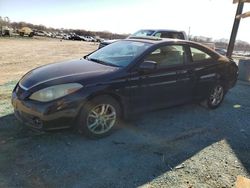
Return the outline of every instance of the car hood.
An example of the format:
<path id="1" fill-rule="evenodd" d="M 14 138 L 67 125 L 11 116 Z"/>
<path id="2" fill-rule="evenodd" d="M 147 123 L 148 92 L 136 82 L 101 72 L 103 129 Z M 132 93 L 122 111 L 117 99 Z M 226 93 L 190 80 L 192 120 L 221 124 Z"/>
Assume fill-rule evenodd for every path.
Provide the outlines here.
<path id="1" fill-rule="evenodd" d="M 100 64 L 90 61 L 82 59 L 78 60 L 76 60 L 57 63 L 47 65 L 39 67 L 29 72 L 20 80 L 19 85 L 25 89 L 27 90 L 41 84 L 54 81 L 59 83 L 61 79 L 63 83 L 66 82 L 81 81 L 85 78 L 89 78 L 100 75 L 106 74 L 113 71 L 119 69 L 116 67 L 114 67 Z"/>

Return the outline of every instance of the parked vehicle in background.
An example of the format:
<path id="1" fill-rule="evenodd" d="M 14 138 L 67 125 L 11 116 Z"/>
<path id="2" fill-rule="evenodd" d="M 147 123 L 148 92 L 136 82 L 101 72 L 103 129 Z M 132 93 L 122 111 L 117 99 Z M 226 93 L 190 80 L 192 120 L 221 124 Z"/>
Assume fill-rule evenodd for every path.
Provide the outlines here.
<path id="1" fill-rule="evenodd" d="M 7 26 L 4 26 L 0 27 L 0 36 L 10 36 L 8 37 L 12 36 L 13 32 L 13 28 L 11 28 Z"/>
<path id="2" fill-rule="evenodd" d="M 99 37 L 101 36 L 95 36 L 95 38 L 96 42 L 100 42 L 105 41 L 101 38 Z"/>
<path id="3" fill-rule="evenodd" d="M 249 57 L 250 56 L 250 52 L 248 51 L 239 51 L 235 50 L 234 52 L 233 50 L 233 55 L 238 56 L 242 56 Z"/>
<path id="4" fill-rule="evenodd" d="M 215 50 L 216 46 L 215 47 L 215 43 L 211 42 L 200 42 L 201 44 L 213 50 Z"/>
<path id="5" fill-rule="evenodd" d="M 70 40 L 76 40 L 80 41 L 84 41 L 86 40 L 82 37 L 78 35 L 74 34 L 70 36 L 69 39 Z"/>
<path id="6" fill-rule="evenodd" d="M 97 41 L 96 38 L 95 38 L 91 36 L 86 36 L 84 37 L 88 40 L 86 41 L 92 42 L 96 42 Z"/>
<path id="7" fill-rule="evenodd" d="M 69 40 L 70 39 L 70 35 L 66 34 L 64 34 L 63 37 L 64 40 Z"/>
<path id="8" fill-rule="evenodd" d="M 220 54 L 225 56 L 227 52 L 225 49 L 221 48 L 215 48 L 216 49 L 214 50 Z"/>
<path id="9" fill-rule="evenodd" d="M 250 57 L 250 52 L 246 52 L 245 51 L 244 56 L 249 57 Z"/>
<path id="10" fill-rule="evenodd" d="M 81 36 L 76 34 L 72 34 L 67 38 L 70 40 L 86 41 L 89 42 L 95 42 L 96 40 L 94 37 L 90 36 Z"/>
<path id="11" fill-rule="evenodd" d="M 152 36 L 162 38 L 170 38 L 177 39 L 188 40 L 186 33 L 184 31 L 168 30 L 161 29 L 157 30 L 153 30 L 149 29 L 150 30 L 140 30 L 129 36 L 128 38 L 132 38 L 148 36 Z"/>
<path id="12" fill-rule="evenodd" d="M 99 49 L 104 47 L 110 44 L 118 41 L 119 40 L 116 39 L 112 40 L 106 40 L 100 41 L 99 48 L 98 46 Z"/>
<path id="13" fill-rule="evenodd" d="M 55 38 L 59 39 L 63 39 L 65 37 L 61 34 L 56 34 Z"/>
<path id="14" fill-rule="evenodd" d="M 26 36 L 24 35 L 31 37 L 35 36 L 34 35 L 34 33 L 32 29 L 28 27 L 24 27 L 20 29 L 19 28 L 18 32 L 20 36 Z"/>
<path id="15" fill-rule="evenodd" d="M 85 41 L 90 42 L 90 39 L 84 36 L 80 36 L 79 34 L 79 37 L 83 40 L 81 41 Z"/>
<path id="16" fill-rule="evenodd" d="M 128 37 L 126 38 L 130 38 L 145 37 L 150 36 L 162 38 L 172 38 L 177 39 L 188 40 L 186 33 L 183 31 L 172 30 L 158 29 L 157 30 L 151 29 L 144 29 L 136 32 Z M 112 43 L 118 41 L 116 40 L 105 40 L 99 44 L 99 48 L 101 48 Z"/>
<path id="17" fill-rule="evenodd" d="M 238 73 L 238 68 L 234 61 L 225 57 L 206 47 L 190 41 L 155 38 L 143 38 L 137 37 L 137 39 L 127 39 L 118 41 L 109 45 L 90 54 L 79 60 L 70 61 L 42 66 L 29 72 L 21 78 L 15 87 L 12 94 L 12 103 L 16 117 L 27 125 L 37 129 L 45 130 L 63 128 L 73 126 L 81 132 L 90 137 L 95 138 L 103 137 L 109 135 L 119 124 L 120 119 L 146 111 L 178 105 L 193 101 L 201 102 L 209 108 L 214 109 L 220 106 L 227 91 L 235 85 Z"/>
<path id="18" fill-rule="evenodd" d="M 39 36 L 46 36 L 45 32 L 41 30 L 35 30 L 34 33 L 34 35 Z"/>
<path id="19" fill-rule="evenodd" d="M 69 39 L 70 40 L 75 40 L 80 41 L 85 40 L 78 35 L 74 34 L 70 36 Z"/>
<path id="20" fill-rule="evenodd" d="M 48 31 L 44 31 L 45 36 L 48 37 L 52 37 L 52 33 Z"/>

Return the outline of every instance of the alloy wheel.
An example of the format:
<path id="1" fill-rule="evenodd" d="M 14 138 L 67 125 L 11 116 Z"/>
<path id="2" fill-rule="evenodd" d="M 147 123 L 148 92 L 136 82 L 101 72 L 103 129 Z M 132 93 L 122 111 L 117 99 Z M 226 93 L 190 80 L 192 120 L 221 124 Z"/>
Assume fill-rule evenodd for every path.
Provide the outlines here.
<path id="1" fill-rule="evenodd" d="M 221 102 L 223 99 L 224 94 L 224 90 L 222 86 L 221 85 L 217 85 L 216 88 L 215 86 L 209 98 L 211 105 L 216 106 L 221 103 Z"/>
<path id="2" fill-rule="evenodd" d="M 87 126 L 90 131 L 95 134 L 103 134 L 109 131 L 114 125 L 116 121 L 117 116 L 115 108 L 112 105 L 108 104 L 99 104 L 91 109 L 88 114 L 87 119 Z"/>

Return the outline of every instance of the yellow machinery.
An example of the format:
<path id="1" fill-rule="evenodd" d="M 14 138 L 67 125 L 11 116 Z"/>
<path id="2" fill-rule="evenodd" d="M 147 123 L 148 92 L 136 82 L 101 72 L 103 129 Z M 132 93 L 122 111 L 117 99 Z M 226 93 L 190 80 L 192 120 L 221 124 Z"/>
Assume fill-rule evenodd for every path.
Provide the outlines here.
<path id="1" fill-rule="evenodd" d="M 18 31 L 20 35 L 21 36 L 25 36 L 26 35 L 30 37 L 33 37 L 34 35 L 34 33 L 32 29 L 28 27 L 24 27 L 18 30 Z"/>

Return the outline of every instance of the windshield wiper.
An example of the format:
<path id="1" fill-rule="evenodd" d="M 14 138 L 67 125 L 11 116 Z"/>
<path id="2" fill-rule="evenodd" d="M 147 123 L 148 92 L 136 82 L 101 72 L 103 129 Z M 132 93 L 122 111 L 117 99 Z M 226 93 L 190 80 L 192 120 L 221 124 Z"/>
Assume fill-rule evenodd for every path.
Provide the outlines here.
<path id="1" fill-rule="evenodd" d="M 99 59 L 92 58 L 88 58 L 88 56 L 86 59 L 97 63 L 110 66 L 119 67 L 121 66 L 114 64 L 103 61 Z"/>

